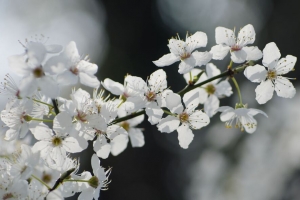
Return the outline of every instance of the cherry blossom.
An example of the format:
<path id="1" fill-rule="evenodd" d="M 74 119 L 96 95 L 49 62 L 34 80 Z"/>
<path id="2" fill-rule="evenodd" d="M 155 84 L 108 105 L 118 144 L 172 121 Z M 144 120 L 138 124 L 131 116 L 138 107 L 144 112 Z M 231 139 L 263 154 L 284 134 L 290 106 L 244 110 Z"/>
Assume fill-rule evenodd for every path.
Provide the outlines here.
<path id="1" fill-rule="evenodd" d="M 238 37 L 236 38 L 234 31 L 223 27 L 217 27 L 215 31 L 216 33 L 216 41 L 217 45 L 213 46 L 210 51 L 213 55 L 212 58 L 218 60 L 222 60 L 228 53 L 230 50 L 231 56 L 231 60 L 235 63 L 241 63 L 247 60 L 259 60 L 262 56 L 262 52 L 258 48 L 253 46 L 247 47 L 246 45 L 254 43 L 255 39 L 255 32 L 254 28 L 250 23 L 241 29 L 238 34 Z"/>
<path id="2" fill-rule="evenodd" d="M 199 31 L 194 34 L 190 36 L 186 35 L 186 41 L 184 41 L 180 40 L 179 35 L 177 39 L 175 38 L 170 39 L 169 42 L 168 46 L 170 50 L 171 53 L 167 54 L 163 56 L 159 59 L 153 62 L 156 66 L 161 67 L 170 65 L 180 60 L 179 69 L 178 71 L 181 75 L 190 71 L 196 66 L 201 66 L 206 64 L 210 61 L 212 57 L 211 53 L 207 52 L 203 52 L 193 51 L 196 49 L 201 47 L 205 47 L 207 44 L 207 35 L 204 33 Z"/>
<path id="3" fill-rule="evenodd" d="M 267 44 L 263 51 L 263 66 L 257 64 L 257 65 L 251 67 L 247 67 L 244 72 L 244 74 L 250 81 L 260 83 L 255 90 L 256 94 L 256 99 L 259 104 L 263 104 L 271 99 L 275 90 L 278 96 L 286 98 L 292 98 L 297 93 L 293 85 L 288 78 L 282 76 L 293 70 L 296 62 L 297 58 L 291 55 L 288 55 L 284 58 L 279 59 L 281 55 L 277 45 L 273 42 Z"/>

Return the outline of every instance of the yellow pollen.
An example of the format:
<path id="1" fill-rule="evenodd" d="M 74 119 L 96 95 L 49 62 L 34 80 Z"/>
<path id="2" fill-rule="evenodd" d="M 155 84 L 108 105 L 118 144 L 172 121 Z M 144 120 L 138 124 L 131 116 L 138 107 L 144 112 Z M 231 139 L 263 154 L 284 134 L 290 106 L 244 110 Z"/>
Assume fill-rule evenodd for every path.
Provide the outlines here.
<path id="1" fill-rule="evenodd" d="M 179 119 L 182 123 L 187 122 L 188 122 L 189 118 L 189 115 L 186 113 L 182 113 L 179 115 Z"/>
<path id="2" fill-rule="evenodd" d="M 54 137 L 52 140 L 53 147 L 54 146 L 60 146 L 62 143 L 62 139 L 58 137 Z"/>
<path id="3" fill-rule="evenodd" d="M 267 78 L 272 80 L 277 78 L 277 75 L 275 70 L 269 70 L 267 74 Z"/>
<path id="4" fill-rule="evenodd" d="M 208 94 L 210 94 L 210 95 L 215 93 L 216 89 L 214 85 L 210 84 L 208 85 L 207 85 L 205 89 Z"/>
<path id="5" fill-rule="evenodd" d="M 148 100 L 150 102 L 155 100 L 156 98 L 156 93 L 151 91 L 149 91 L 146 95 L 147 102 Z"/>
<path id="6" fill-rule="evenodd" d="M 38 67 L 33 70 L 33 74 L 35 78 L 39 78 L 44 76 L 44 72 L 41 66 Z"/>
<path id="7" fill-rule="evenodd" d="M 180 56 L 181 60 L 184 60 L 190 57 L 190 54 L 189 53 L 185 53 Z"/>
<path id="8" fill-rule="evenodd" d="M 122 122 L 120 126 L 122 127 L 127 131 L 129 131 L 130 126 L 128 122 L 124 121 L 126 122 Z"/>

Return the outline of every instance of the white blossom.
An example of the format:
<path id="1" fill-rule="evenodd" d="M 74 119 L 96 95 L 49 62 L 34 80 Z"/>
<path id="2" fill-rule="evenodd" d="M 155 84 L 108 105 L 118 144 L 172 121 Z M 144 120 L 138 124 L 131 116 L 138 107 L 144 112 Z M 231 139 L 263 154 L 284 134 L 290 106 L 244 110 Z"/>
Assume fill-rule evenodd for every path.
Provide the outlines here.
<path id="1" fill-rule="evenodd" d="M 274 42 L 272 42 L 267 44 L 263 51 L 263 62 L 262 60 L 264 66 L 258 65 L 248 67 L 245 69 L 244 74 L 250 81 L 260 83 L 255 90 L 256 94 L 256 99 L 259 104 L 263 104 L 271 99 L 275 90 L 278 96 L 286 98 L 292 98 L 297 93 L 292 83 L 287 78 L 282 76 L 289 72 L 293 70 L 296 62 L 297 58 L 291 55 L 287 55 L 286 58 L 280 58 L 281 54 L 278 48 Z"/>
<path id="2" fill-rule="evenodd" d="M 247 60 L 257 60 L 262 57 L 262 53 L 257 47 L 251 46 L 245 46 L 254 43 L 255 39 L 255 32 L 254 28 L 250 23 L 241 29 L 238 34 L 238 37 L 236 38 L 234 31 L 223 27 L 217 27 L 215 31 L 216 33 L 216 41 L 217 45 L 213 46 L 210 51 L 213 55 L 212 58 L 218 60 L 222 60 L 228 53 L 230 50 L 231 56 L 231 60 L 235 63 L 241 63 Z"/>
<path id="3" fill-rule="evenodd" d="M 201 47 L 205 47 L 207 44 L 207 35 L 203 32 L 198 31 L 194 34 L 190 36 L 186 35 L 186 41 L 182 41 L 179 37 L 174 39 L 173 38 L 169 40 L 169 42 L 168 46 L 170 50 L 171 53 L 164 55 L 158 60 L 152 62 L 157 66 L 161 67 L 170 65 L 180 60 L 181 60 L 179 67 L 178 73 L 182 74 L 186 73 L 192 70 L 195 66 L 199 66 L 207 64 L 211 59 L 212 57 L 211 53 L 207 52 L 203 52 L 193 51 L 196 49 Z"/>

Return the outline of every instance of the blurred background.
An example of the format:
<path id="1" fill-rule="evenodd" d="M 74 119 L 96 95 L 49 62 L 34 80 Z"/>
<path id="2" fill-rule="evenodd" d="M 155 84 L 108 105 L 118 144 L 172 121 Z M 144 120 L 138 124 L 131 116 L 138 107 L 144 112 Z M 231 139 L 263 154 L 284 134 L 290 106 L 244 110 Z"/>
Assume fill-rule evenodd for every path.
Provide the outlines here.
<path id="1" fill-rule="evenodd" d="M 99 65 L 98 75 L 99 79 L 109 78 L 122 83 L 126 73 L 145 78 L 158 68 L 151 62 L 170 52 L 167 45 L 170 38 L 178 33 L 184 39 L 186 32 L 204 31 L 208 36 L 208 46 L 199 50 L 208 52 L 215 43 L 215 27 L 220 26 L 239 29 L 247 24 L 252 24 L 256 32 L 256 40 L 254 44 L 262 50 L 268 42 L 275 42 L 281 51 L 283 57 L 289 54 L 299 57 L 300 39 L 299 35 L 300 23 L 299 1 L 269 0 L 141 0 L 80 0 L 49 1 L 43 0 L 0 0 L 0 53 L 1 79 L 10 71 L 7 62 L 7 56 L 23 53 L 24 49 L 17 40 L 23 41 L 27 38 L 46 38 L 48 44 L 60 44 L 64 46 L 73 39 L 76 43 L 81 55 L 90 54 L 91 61 Z M 298 94 L 292 99 L 283 99 L 276 96 L 265 105 L 259 106 L 255 99 L 255 89 L 257 84 L 248 82 L 242 74 L 237 76 L 237 80 L 240 84 L 244 101 L 252 108 L 257 108 L 266 112 L 270 118 L 257 115 L 258 129 L 251 135 L 236 129 L 225 129 L 224 123 L 220 122 L 218 113 L 213 117 L 209 126 L 193 133 L 196 135 L 188 150 L 181 149 L 178 143 L 176 132 L 165 134 L 158 132 L 156 126 L 151 126 L 147 120 L 138 126 L 145 129 L 145 146 L 141 148 L 133 148 L 129 145 L 127 149 L 117 157 L 110 156 L 107 160 L 101 160 L 101 165 L 105 167 L 113 166 L 109 190 L 101 192 L 101 200 L 166 200 L 300 200 L 300 107 Z M 168 76 L 168 84 L 174 92 L 181 90 L 185 84 L 183 77 L 177 73 L 178 62 L 164 69 Z M 92 151 L 87 150 L 85 155 L 81 157 L 81 169 L 90 169 L 90 159 Z M 229 105 L 233 107 L 237 101 L 237 96 L 233 87 L 234 95 L 221 101 L 221 105 Z M 224 61 L 213 61 L 223 72 L 230 61 L 228 56 Z M 300 77 L 297 63 L 295 67 L 296 71 L 287 75 L 290 77 Z M 299 86 L 298 81 L 293 81 L 295 88 Z M 2 102 L 6 102 L 6 97 L 1 97 Z M 2 109 L 6 103 L 2 103 Z"/>

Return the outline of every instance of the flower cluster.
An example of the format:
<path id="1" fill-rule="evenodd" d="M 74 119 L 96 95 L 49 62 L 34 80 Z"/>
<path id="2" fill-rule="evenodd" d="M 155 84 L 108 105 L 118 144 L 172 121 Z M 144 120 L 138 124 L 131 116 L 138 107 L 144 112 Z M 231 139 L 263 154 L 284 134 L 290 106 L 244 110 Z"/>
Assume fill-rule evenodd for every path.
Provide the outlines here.
<path id="1" fill-rule="evenodd" d="M 152 62 L 159 67 L 170 65 L 180 60 L 178 73 L 182 74 L 187 83 L 186 87 L 175 93 L 167 83 L 167 73 L 161 69 L 156 70 L 145 80 L 138 76 L 127 75 L 124 80 L 124 85 L 107 78 L 100 82 L 95 75 L 98 69 L 97 65 L 90 62 L 88 58 L 79 55 L 75 42 L 71 42 L 64 48 L 59 45 L 47 45 L 39 41 L 29 41 L 24 44 L 25 50 L 23 54 L 9 57 L 9 65 L 17 75 L 21 76 L 20 84 L 16 84 L 8 74 L 1 86 L 1 93 L 8 95 L 10 100 L 1 112 L 1 119 L 6 128 L 5 140 L 14 141 L 24 137 L 28 134 L 32 134 L 35 139 L 33 146 L 23 145 L 13 153 L 0 154 L 0 198 L 5 199 L 13 198 L 20 199 L 40 199 L 49 198 L 62 199 L 80 192 L 79 199 L 99 199 L 100 190 L 107 190 L 111 169 L 106 170 L 100 166 L 100 159 L 106 159 L 111 154 L 115 156 L 124 151 L 130 142 L 132 147 L 143 147 L 145 143 L 143 129 L 138 127 L 146 117 L 151 124 L 157 126 L 158 131 L 165 133 L 178 132 L 178 141 L 181 148 L 187 149 L 194 138 L 193 130 L 201 129 L 210 123 L 210 119 L 218 112 L 222 112 L 220 117 L 229 129 L 235 123 L 236 127 L 249 133 L 253 133 L 257 127 L 257 121 L 252 117 L 259 113 L 267 117 L 265 113 L 257 109 L 248 109 L 246 104 L 242 103 L 242 95 L 234 75 L 242 71 L 249 81 L 261 83 L 256 89 L 256 99 L 259 104 L 264 104 L 272 98 L 274 90 L 280 97 L 291 98 L 295 95 L 295 89 L 288 79 L 282 76 L 292 70 L 296 62 L 296 57 L 289 55 L 285 58 L 280 59 L 280 53 L 275 43 L 271 42 L 261 51 L 255 46 L 246 46 L 255 42 L 255 32 L 253 26 L 249 24 L 242 28 L 236 37 L 234 31 L 223 27 L 216 27 L 216 45 L 212 47 L 210 51 L 199 52 L 195 49 L 207 46 L 207 37 L 205 33 L 199 32 L 187 37 L 185 41 L 180 40 L 179 36 L 169 40 L 168 46 L 171 52 Z M 79 160 L 71 158 L 70 154 L 84 151 L 89 145 L 88 141 L 93 145 L 94 153 L 91 159 L 93 173 L 86 171 L 79 173 Z M 220 106 L 221 99 L 231 96 L 233 92 L 229 80 L 233 81 L 238 93 L 239 101 L 234 108 L 227 106 Z M 60 91 L 64 86 L 77 84 L 78 82 L 94 89 L 92 95 L 80 88 L 74 88 L 68 98 L 62 98 Z M 229 52 L 231 53 L 231 62 L 223 73 L 210 60 L 222 60 Z M 252 62 L 263 58 L 263 66 Z M 233 63 L 242 63 L 239 67 L 233 68 Z M 205 68 L 199 69 L 204 64 Z"/>

